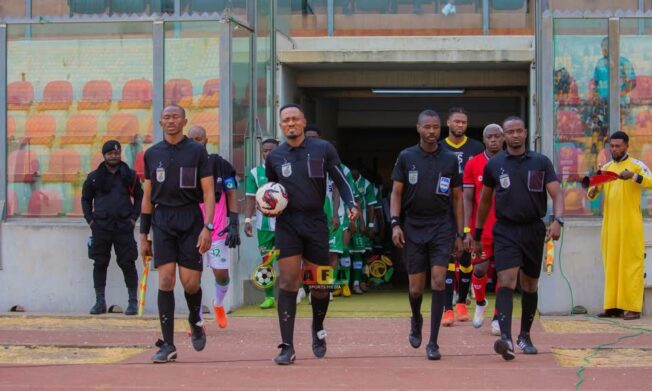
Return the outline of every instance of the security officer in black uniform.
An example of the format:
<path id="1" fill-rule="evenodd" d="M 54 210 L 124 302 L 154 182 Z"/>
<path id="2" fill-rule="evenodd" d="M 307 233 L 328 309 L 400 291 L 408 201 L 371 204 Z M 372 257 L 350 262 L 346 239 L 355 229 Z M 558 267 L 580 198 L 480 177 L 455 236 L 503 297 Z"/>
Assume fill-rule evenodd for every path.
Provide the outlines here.
<path id="1" fill-rule="evenodd" d="M 280 108 L 280 126 L 286 141 L 271 152 L 265 161 L 266 175 L 270 182 L 278 182 L 284 186 L 288 195 L 288 205 L 276 221 L 276 248 L 280 250 L 279 262 L 279 288 L 278 311 L 282 342 L 279 346 L 281 351 L 274 361 L 281 366 L 293 363 L 295 359 L 293 340 L 297 292 L 302 282 L 301 263 L 303 258 L 304 267 L 329 266 L 329 232 L 327 219 L 323 210 L 326 191 L 326 174 L 330 175 L 336 184 L 345 203 L 351 222 L 358 218 L 359 211 L 354 199 L 354 194 L 340 168 L 340 158 L 331 143 L 317 138 L 309 138 L 305 136 L 306 119 L 300 105 L 290 104 Z M 313 311 L 312 334 L 312 349 L 316 357 L 321 358 L 326 354 L 326 334 L 323 325 L 329 303 L 328 290 L 315 288 L 311 290 L 311 302 Z"/>
<path id="2" fill-rule="evenodd" d="M 205 347 L 206 337 L 201 316 L 202 292 L 200 285 L 202 266 L 202 254 L 210 249 L 212 225 L 215 205 L 214 180 L 206 149 L 200 144 L 186 137 L 182 131 L 187 122 L 184 109 L 176 105 L 167 105 L 161 113 L 160 124 L 164 132 L 164 140 L 150 147 L 145 154 L 145 177 L 140 230 L 141 253 L 143 257 L 152 256 L 152 248 L 147 236 L 153 225 L 154 266 L 158 269 L 158 304 L 163 340 L 156 344 L 161 348 L 151 359 L 156 363 L 174 361 L 177 355 L 173 340 L 174 326 L 176 267 L 179 264 L 179 277 L 183 286 L 188 308 L 192 343 L 195 350 L 200 351 Z M 205 206 L 205 220 L 199 207 L 202 202 Z"/>
<path id="3" fill-rule="evenodd" d="M 559 239 L 563 222 L 563 201 L 561 189 L 552 164 L 548 157 L 527 149 L 526 143 L 527 133 L 524 122 L 520 117 L 512 116 L 505 120 L 503 126 L 507 148 L 488 161 L 483 173 L 483 189 L 478 209 L 474 237 L 476 253 L 481 252 L 481 240 L 483 228 L 495 194 L 495 211 L 497 220 L 493 228 L 495 265 L 497 270 L 499 287 L 496 297 L 496 306 L 501 333 L 501 338 L 494 343 L 494 350 L 506 360 L 511 360 L 515 358 L 511 332 L 511 323 L 513 303 L 513 293 L 519 277 L 522 294 L 522 305 L 521 328 L 516 344 L 524 354 L 536 354 L 537 350 L 531 341 L 530 332 L 537 308 L 538 296 L 537 287 L 542 265 L 543 250 L 545 241 Z M 542 220 L 547 210 L 547 192 L 552 199 L 555 216 L 547 229 Z"/>
<path id="4" fill-rule="evenodd" d="M 459 257 L 450 260 L 446 277 L 446 293 L 445 310 L 442 325 L 447 326 L 453 326 L 456 312 L 458 321 L 469 321 L 466 301 L 470 286 L 473 267 L 471 261 L 471 254 L 464 250 Z M 451 107 L 448 112 L 447 126 L 450 134 L 439 144 L 442 148 L 455 154 L 458 159 L 460 175 L 463 175 L 466 163 L 473 157 L 483 152 L 485 148 L 483 143 L 468 137 L 467 134 L 469 113 L 463 107 Z M 458 299 L 453 312 L 453 300 L 455 285 L 455 278 L 459 277 L 457 286 L 458 294 Z M 456 272 L 456 260 L 459 264 L 459 276 Z"/>
<path id="5" fill-rule="evenodd" d="M 117 263 L 122 270 L 129 297 L 128 305 L 124 315 L 135 315 L 137 311 L 137 294 L 138 278 L 135 262 L 138 257 L 138 252 L 133 230 L 140 213 L 143 191 L 134 170 L 130 169 L 127 164 L 121 161 L 121 144 L 115 140 L 109 140 L 101 147 L 104 159 L 97 169 L 89 174 L 83 185 L 81 203 L 84 216 L 92 231 L 92 236 L 89 240 L 89 258 L 94 260 L 93 278 L 96 297 L 96 302 L 89 314 L 101 314 L 107 311 L 105 296 L 106 277 L 111 254 L 112 244 L 116 254 Z"/>
<path id="6" fill-rule="evenodd" d="M 398 248 L 406 247 L 406 264 L 409 277 L 409 298 L 412 314 L 409 341 L 412 347 L 418 348 L 421 343 L 423 319 L 420 311 L 427 269 L 431 270 L 431 279 L 430 284 L 432 292 L 430 339 L 426 349 L 427 358 L 431 360 L 439 360 L 441 356 L 437 342 L 445 298 L 445 276 L 450 257 L 461 253 L 463 246 L 463 216 L 462 177 L 460 173 L 456 156 L 444 150 L 438 143 L 441 127 L 439 115 L 434 110 L 426 110 L 418 115 L 417 131 L 420 137 L 419 144 L 401 151 L 395 165 L 392 175 L 393 185 L 390 204 L 392 233 L 392 240 Z M 403 210 L 405 233 L 401 227 L 401 216 Z M 455 221 L 450 218 L 452 209 Z"/>

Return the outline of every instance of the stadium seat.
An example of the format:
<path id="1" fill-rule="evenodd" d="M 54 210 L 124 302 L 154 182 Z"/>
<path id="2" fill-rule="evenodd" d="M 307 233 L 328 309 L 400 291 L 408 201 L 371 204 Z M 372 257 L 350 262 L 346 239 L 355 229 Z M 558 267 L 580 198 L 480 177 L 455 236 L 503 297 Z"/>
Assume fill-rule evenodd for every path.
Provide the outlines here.
<path id="1" fill-rule="evenodd" d="M 32 145 L 51 145 L 56 133 L 56 122 L 55 117 L 49 114 L 35 114 L 27 118 L 25 125 L 25 143 Z"/>
<path id="2" fill-rule="evenodd" d="M 19 209 L 18 203 L 18 199 L 17 195 L 15 191 L 11 189 L 7 189 L 7 199 L 6 206 L 7 216 L 13 216 L 17 214 Z"/>
<path id="3" fill-rule="evenodd" d="M 564 110 L 559 110 L 557 114 L 557 127 L 559 140 L 564 141 L 571 141 L 575 138 L 584 136 L 584 125 L 579 115 L 576 111 Z"/>
<path id="4" fill-rule="evenodd" d="M 152 120 L 150 120 L 149 123 L 146 134 L 143 137 L 143 143 L 148 144 L 149 144 L 153 143 L 154 139 L 154 124 Z"/>
<path id="5" fill-rule="evenodd" d="M 76 114 L 69 117 L 66 123 L 66 127 L 65 134 L 59 138 L 60 144 L 64 145 L 79 144 L 93 144 L 98 130 L 98 123 L 97 119 L 94 115 L 82 114 Z"/>
<path id="6" fill-rule="evenodd" d="M 15 121 L 13 117 L 13 116 L 8 115 L 7 118 L 7 135 L 9 140 L 13 140 L 15 136 Z"/>
<path id="7" fill-rule="evenodd" d="M 110 0 L 110 10 L 112 14 L 141 14 L 145 12 L 146 6 L 149 1 L 143 0 Z"/>
<path id="8" fill-rule="evenodd" d="M 107 123 L 107 131 L 103 138 L 103 143 L 113 138 L 123 144 L 130 144 L 134 142 L 139 129 L 139 123 L 138 119 L 134 114 L 126 113 L 119 113 L 111 116 Z"/>
<path id="9" fill-rule="evenodd" d="M 492 0 L 491 5 L 494 10 L 506 11 L 510 11 L 523 9 L 526 5 L 526 0 Z"/>
<path id="10" fill-rule="evenodd" d="M 635 134 L 640 135 L 652 135 L 652 113 L 648 110 L 639 112 L 636 118 L 636 125 Z"/>
<path id="11" fill-rule="evenodd" d="M 193 91 L 192 82 L 188 79 L 171 79 L 166 82 L 165 85 L 164 101 L 166 106 L 170 104 L 176 104 L 182 107 L 187 108 L 192 105 Z"/>
<path id="12" fill-rule="evenodd" d="M 56 150 L 51 153 L 47 170 L 42 175 L 42 182 L 78 182 L 81 178 L 82 173 L 80 156 L 78 152 L 74 150 Z"/>
<path id="13" fill-rule="evenodd" d="M 191 121 L 191 125 L 197 125 L 202 126 L 206 130 L 209 143 L 219 143 L 219 114 L 214 111 L 208 111 L 206 112 L 201 112 L 194 114 Z"/>
<path id="14" fill-rule="evenodd" d="M 648 105 L 652 104 L 652 76 L 636 76 L 636 87 L 631 91 L 630 95 L 631 103 L 634 104 Z"/>
<path id="15" fill-rule="evenodd" d="M 7 174 L 9 182 L 25 182 L 29 183 L 34 182 L 39 170 L 39 164 L 37 156 L 35 153 L 29 150 L 16 150 L 11 152 L 10 152 L 7 158 Z"/>
<path id="16" fill-rule="evenodd" d="M 118 103 L 118 107 L 121 109 L 129 109 L 150 108 L 152 103 L 152 81 L 141 79 L 127 81 L 123 87 L 122 94 L 122 98 Z"/>
<path id="17" fill-rule="evenodd" d="M 209 79 L 204 83 L 202 95 L 199 99 L 197 106 L 199 108 L 214 108 L 219 106 L 219 98 L 220 88 L 219 79 Z"/>
<path id="18" fill-rule="evenodd" d="M 83 217 L 83 210 L 81 206 L 81 194 L 80 192 L 76 192 L 72 200 L 72 208 L 71 212 L 67 213 L 66 216 L 73 217 Z"/>
<path id="19" fill-rule="evenodd" d="M 188 11 L 190 13 L 205 13 L 222 12 L 227 6 L 228 0 L 188 0 L 184 2 L 190 5 Z"/>
<path id="20" fill-rule="evenodd" d="M 91 170 L 94 170 L 98 168 L 99 166 L 104 160 L 103 154 L 101 152 L 98 152 L 94 153 L 91 159 Z"/>
<path id="21" fill-rule="evenodd" d="M 27 216 L 32 217 L 49 217 L 62 215 L 63 203 L 61 192 L 56 189 L 41 189 L 33 191 L 29 199 Z"/>
<path id="22" fill-rule="evenodd" d="M 72 85 L 69 81 L 59 80 L 48 82 L 44 88 L 42 100 L 37 105 L 37 110 L 43 111 L 44 110 L 68 110 L 72 103 L 73 95 Z"/>
<path id="23" fill-rule="evenodd" d="M 32 83 L 25 81 L 17 81 L 9 84 L 7 91 L 7 96 L 8 110 L 29 110 L 34 100 L 34 89 Z"/>
<path id="24" fill-rule="evenodd" d="M 101 110 L 108 110 L 111 106 L 113 91 L 110 81 L 104 80 L 91 80 L 86 83 L 83 89 L 81 100 L 78 103 L 78 110 L 90 110 L 94 109 Z"/>
<path id="25" fill-rule="evenodd" d="M 69 5 L 71 14 L 102 14 L 106 12 L 106 7 L 105 0 L 68 0 Z"/>
<path id="26" fill-rule="evenodd" d="M 137 175 L 141 181 L 144 181 L 145 177 L 144 156 L 145 152 L 144 150 L 139 152 L 138 152 L 135 158 L 134 169 Z"/>

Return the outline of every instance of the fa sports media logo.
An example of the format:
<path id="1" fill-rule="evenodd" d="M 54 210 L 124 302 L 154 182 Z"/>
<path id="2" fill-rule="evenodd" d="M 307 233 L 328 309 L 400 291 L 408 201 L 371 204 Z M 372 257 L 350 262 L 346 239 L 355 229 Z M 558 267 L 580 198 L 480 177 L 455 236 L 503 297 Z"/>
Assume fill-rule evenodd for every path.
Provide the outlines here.
<path id="1" fill-rule="evenodd" d="M 343 285 L 347 284 L 346 274 L 343 268 L 334 269 L 329 266 L 320 266 L 303 264 L 303 284 L 316 288 L 339 288 Z"/>

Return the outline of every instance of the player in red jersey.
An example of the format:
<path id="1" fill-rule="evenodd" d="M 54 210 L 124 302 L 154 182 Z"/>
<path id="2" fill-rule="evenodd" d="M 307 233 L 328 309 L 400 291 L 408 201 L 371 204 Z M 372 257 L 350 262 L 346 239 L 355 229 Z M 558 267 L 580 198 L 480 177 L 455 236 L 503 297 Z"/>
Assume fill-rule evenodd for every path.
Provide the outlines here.
<path id="1" fill-rule="evenodd" d="M 482 177 L 485 166 L 490 158 L 502 150 L 504 142 L 503 130 L 500 125 L 490 124 L 483 129 L 483 141 L 486 147 L 485 151 L 471 158 L 466 164 L 463 177 L 465 222 L 467 222 L 465 241 L 465 246 L 472 255 L 473 272 L 472 277 L 472 286 L 476 301 L 476 308 L 472 323 L 475 328 L 480 328 L 484 322 L 484 316 L 487 303 L 485 296 L 486 283 L 488 278 L 487 273 L 490 262 L 493 257 L 493 244 L 492 229 L 496 220 L 493 203 L 484 226 L 482 237 L 482 254 L 474 253 L 471 246 L 477 210 L 482 190 Z M 492 324 L 492 333 L 500 333 L 498 321 L 494 320 Z"/>

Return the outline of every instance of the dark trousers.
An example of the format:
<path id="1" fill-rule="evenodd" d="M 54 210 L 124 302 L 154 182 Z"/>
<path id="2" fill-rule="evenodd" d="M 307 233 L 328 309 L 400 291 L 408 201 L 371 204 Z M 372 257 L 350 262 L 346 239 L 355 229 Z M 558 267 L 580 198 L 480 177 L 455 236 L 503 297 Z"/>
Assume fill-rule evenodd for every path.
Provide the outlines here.
<path id="1" fill-rule="evenodd" d="M 130 288 L 136 289 L 138 284 L 138 277 L 135 262 L 138 257 L 138 252 L 136 242 L 132 231 L 113 232 L 99 229 L 93 229 L 93 237 L 91 245 L 89 249 L 89 258 L 94 260 L 93 279 L 95 288 L 105 288 L 107 272 L 111 256 L 111 247 L 113 246 L 116 254 L 118 266 L 122 269 L 126 286 Z"/>

